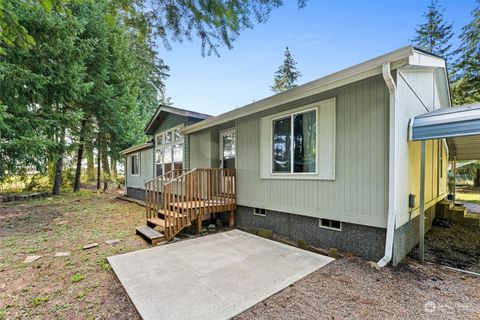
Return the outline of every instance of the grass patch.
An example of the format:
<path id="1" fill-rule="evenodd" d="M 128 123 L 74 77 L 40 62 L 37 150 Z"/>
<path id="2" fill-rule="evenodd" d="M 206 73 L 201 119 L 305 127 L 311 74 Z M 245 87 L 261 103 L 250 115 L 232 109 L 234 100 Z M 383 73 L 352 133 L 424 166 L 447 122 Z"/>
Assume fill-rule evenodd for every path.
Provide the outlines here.
<path id="1" fill-rule="evenodd" d="M 72 277 L 72 283 L 76 283 L 81 281 L 85 279 L 85 276 L 80 274 L 74 274 Z"/>
<path id="2" fill-rule="evenodd" d="M 106 258 L 99 258 L 98 260 L 97 258 L 97 263 L 101 268 L 102 269 L 106 271 L 110 271 L 113 269 Z"/>
<path id="3" fill-rule="evenodd" d="M 475 192 L 469 193 L 456 192 L 456 199 L 463 202 L 467 202 L 471 203 L 480 204 L 480 193 Z"/>
<path id="4" fill-rule="evenodd" d="M 36 297 L 32 299 L 31 302 L 33 306 L 38 306 L 49 301 L 49 298 L 47 297 Z"/>

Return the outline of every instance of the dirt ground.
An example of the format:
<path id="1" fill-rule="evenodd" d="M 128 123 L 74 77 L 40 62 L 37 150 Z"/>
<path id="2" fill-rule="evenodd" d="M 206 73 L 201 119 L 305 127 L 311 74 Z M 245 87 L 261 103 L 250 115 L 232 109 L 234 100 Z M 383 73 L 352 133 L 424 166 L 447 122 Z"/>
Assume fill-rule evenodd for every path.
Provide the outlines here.
<path id="1" fill-rule="evenodd" d="M 99 194 L 84 192 L 80 195 L 67 195 L 48 199 L 19 203 L 0 204 L 0 319 L 139 319 L 138 315 L 106 260 L 107 256 L 140 249 L 147 248 L 147 244 L 134 234 L 134 227 L 144 224 L 144 209 L 137 205 L 115 199 L 115 194 Z M 40 259 L 32 263 L 24 263 L 25 256 L 40 255 Z M 82 251 L 83 246 L 93 242 L 100 243 L 99 247 Z M 110 239 L 121 239 L 121 243 L 107 245 L 103 242 Z M 54 257 L 55 252 L 71 252 L 69 257 Z"/>
<path id="2" fill-rule="evenodd" d="M 467 227 L 455 225 L 448 227 L 433 226 L 431 230 L 425 235 L 425 260 L 431 262 L 438 264 L 475 272 L 480 273 L 480 228 L 476 227 Z M 416 251 L 411 255 L 416 257 Z"/>
<path id="3" fill-rule="evenodd" d="M 425 260 L 431 262 L 438 264 L 475 272 L 480 273 L 480 228 L 471 226 L 462 226 L 454 224 L 446 225 L 436 225 L 434 220 L 434 226 L 425 234 Z M 480 207 L 480 191 L 478 188 L 464 187 L 457 194 L 457 202 L 465 204 L 470 214 L 472 208 Z M 415 251 L 411 253 L 412 257 L 417 257 L 418 253 Z"/>
<path id="4" fill-rule="evenodd" d="M 0 319 L 139 319 L 138 315 L 106 260 L 106 256 L 147 248 L 148 244 L 134 234 L 134 226 L 144 225 L 144 207 L 116 199 L 114 194 L 97 194 L 84 192 L 79 195 L 69 195 L 21 203 L 0 204 Z M 337 260 L 238 316 L 237 319 L 309 319 L 370 318 L 387 319 L 423 318 L 427 319 L 480 318 L 480 278 L 441 269 L 431 264 L 421 265 L 410 259 L 397 268 L 373 269 L 362 259 L 352 257 Z M 24 263 L 25 257 L 30 255 L 42 255 L 40 259 L 31 263 Z M 83 245 L 96 241 L 101 246 L 88 250 L 82 250 Z M 54 253 L 68 251 L 72 254 L 66 257 L 54 257 Z M 103 242 L 110 239 L 121 239 L 120 243 L 108 245 Z"/>

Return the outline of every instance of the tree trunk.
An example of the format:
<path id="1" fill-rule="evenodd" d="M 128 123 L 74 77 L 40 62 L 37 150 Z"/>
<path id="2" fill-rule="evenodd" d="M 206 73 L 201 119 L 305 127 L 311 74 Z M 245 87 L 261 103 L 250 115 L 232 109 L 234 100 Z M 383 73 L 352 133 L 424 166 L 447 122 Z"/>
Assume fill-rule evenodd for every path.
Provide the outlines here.
<path id="1" fill-rule="evenodd" d="M 62 182 L 62 178 L 63 164 L 65 148 L 64 143 L 65 145 L 65 128 L 62 128 L 61 130 L 59 142 L 58 152 L 55 167 L 55 171 L 54 182 L 52 192 L 53 195 L 57 195 L 60 193 L 60 189 Z"/>
<path id="2" fill-rule="evenodd" d="M 100 136 L 99 134 L 97 145 L 97 182 L 96 189 L 99 190 L 101 185 L 101 161 L 100 156 L 101 158 L 100 143 Z"/>
<path id="3" fill-rule="evenodd" d="M 84 147 L 84 139 L 86 123 L 86 119 L 82 119 L 81 126 L 80 135 L 80 139 L 77 154 L 77 160 L 75 178 L 73 190 L 74 192 L 78 192 L 80 190 L 81 184 L 81 175 L 82 163 Z"/>
<path id="4" fill-rule="evenodd" d="M 87 141 L 85 144 L 86 157 L 87 161 L 87 180 L 90 181 L 95 181 L 95 172 L 94 163 L 95 161 L 93 152 L 94 148 L 92 143 Z"/>
<path id="5" fill-rule="evenodd" d="M 112 158 L 111 159 L 111 170 L 114 182 L 115 180 L 115 183 L 118 179 L 117 164 L 117 163 L 116 159 Z"/>
<path id="6" fill-rule="evenodd" d="M 103 174 L 103 191 L 107 191 L 108 189 L 108 184 L 110 180 L 110 168 L 108 158 L 108 154 L 106 148 L 106 146 L 105 145 L 102 151 L 102 155 L 101 160 L 102 158 Z"/>
<path id="7" fill-rule="evenodd" d="M 480 168 L 477 168 L 476 171 L 476 178 L 474 180 L 474 186 L 476 187 L 480 187 Z"/>

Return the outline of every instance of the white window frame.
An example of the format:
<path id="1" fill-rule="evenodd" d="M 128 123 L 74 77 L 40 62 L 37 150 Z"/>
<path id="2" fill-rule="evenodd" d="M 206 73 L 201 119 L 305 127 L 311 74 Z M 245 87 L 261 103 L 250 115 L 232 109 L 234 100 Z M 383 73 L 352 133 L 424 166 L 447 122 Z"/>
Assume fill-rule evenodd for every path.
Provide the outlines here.
<path id="1" fill-rule="evenodd" d="M 219 163 L 219 167 L 223 167 L 223 160 L 224 162 L 223 155 L 223 146 L 224 148 L 223 141 L 223 137 L 224 135 L 234 133 L 235 135 L 235 143 L 234 141 L 235 147 L 235 157 L 234 155 L 235 161 L 235 169 L 237 166 L 237 140 L 236 129 L 237 128 L 234 127 L 230 128 L 219 131 L 219 155 L 220 159 Z"/>
<path id="2" fill-rule="evenodd" d="M 302 109 L 294 112 L 290 111 L 277 115 L 271 119 L 270 138 L 271 147 L 270 158 L 270 174 L 273 176 L 310 175 L 313 176 L 318 175 L 318 162 L 319 164 L 318 145 L 319 130 L 318 126 L 319 118 L 318 106 L 309 107 L 317 104 L 311 104 L 300 108 Z M 315 111 L 316 130 L 315 133 L 316 140 L 315 141 L 316 148 L 315 161 L 315 172 L 294 172 L 294 141 L 293 137 L 294 125 L 294 116 L 300 114 L 307 113 L 311 111 Z M 290 118 L 291 121 L 290 126 L 290 147 L 291 165 L 290 172 L 273 172 L 273 125 L 274 121 L 283 119 Z"/>
<path id="3" fill-rule="evenodd" d="M 130 155 L 130 162 L 131 160 L 130 167 L 130 175 L 133 176 L 140 176 L 141 170 L 141 161 L 140 154 L 139 152 Z M 133 158 L 134 156 L 137 157 L 138 165 L 138 172 L 137 174 L 133 174 Z"/>
<path id="4" fill-rule="evenodd" d="M 161 132 L 154 135 L 154 139 L 155 143 L 154 153 L 155 175 L 157 177 L 157 171 L 156 173 L 158 163 L 157 162 L 157 150 L 162 149 L 170 145 L 172 149 L 172 169 L 174 169 L 174 158 L 173 153 L 174 145 L 181 144 L 183 145 L 182 165 L 183 169 L 185 166 L 185 136 L 182 132 L 182 138 L 179 140 L 175 140 L 175 136 L 174 132 L 178 129 L 182 129 L 184 126 L 183 124 Z M 159 136 L 162 136 L 170 131 L 171 134 L 171 142 L 165 144 L 165 141 L 162 137 L 162 144 L 157 144 L 157 140 Z M 163 175 L 165 172 L 165 167 L 163 162 L 161 162 Z"/>
<path id="5" fill-rule="evenodd" d="M 325 218 L 319 218 L 319 227 L 325 229 L 337 231 L 342 231 L 342 222 L 338 220 L 331 219 Z M 322 220 L 337 221 L 340 223 L 340 227 L 338 228 L 331 227 L 322 225 Z"/>
<path id="6" fill-rule="evenodd" d="M 335 181 L 336 151 L 336 98 L 332 97 L 320 101 L 281 112 L 265 116 L 260 118 L 260 160 L 259 158 L 260 179 L 299 180 L 312 180 Z M 293 113 L 301 113 L 312 108 L 317 108 L 317 129 L 316 133 L 317 137 L 316 141 L 317 145 L 316 156 L 316 173 L 272 173 L 273 159 L 273 130 L 272 119 L 276 119 L 281 118 Z"/>
<path id="7" fill-rule="evenodd" d="M 266 209 L 262 208 L 253 207 L 255 208 L 252 209 L 253 215 L 262 217 L 266 217 Z M 261 214 L 261 212 L 263 209 L 264 214 Z M 260 213 L 256 212 L 258 209 Z"/>

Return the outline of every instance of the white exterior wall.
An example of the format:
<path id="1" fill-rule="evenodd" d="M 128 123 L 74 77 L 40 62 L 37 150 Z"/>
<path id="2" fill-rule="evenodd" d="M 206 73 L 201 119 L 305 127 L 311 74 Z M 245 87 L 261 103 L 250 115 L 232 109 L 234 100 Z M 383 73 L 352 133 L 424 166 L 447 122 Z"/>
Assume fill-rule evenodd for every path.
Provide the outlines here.
<path id="1" fill-rule="evenodd" d="M 410 119 L 415 116 L 443 107 L 445 93 L 440 91 L 438 84 L 437 74 L 433 69 L 420 71 L 409 68 L 396 70 L 397 94 L 397 132 L 398 146 L 396 164 L 398 171 L 396 186 L 396 228 L 400 227 L 419 214 L 420 164 L 420 142 L 408 142 L 408 128 Z M 427 141 L 426 146 L 425 206 L 426 210 L 433 205 L 446 194 L 447 168 L 447 158 L 446 151 L 443 141 Z M 408 198 L 410 193 L 416 196 L 415 208 L 409 208 Z M 443 168 L 439 168 L 439 151 L 443 152 Z M 440 170 L 444 172 L 440 179 Z"/>

